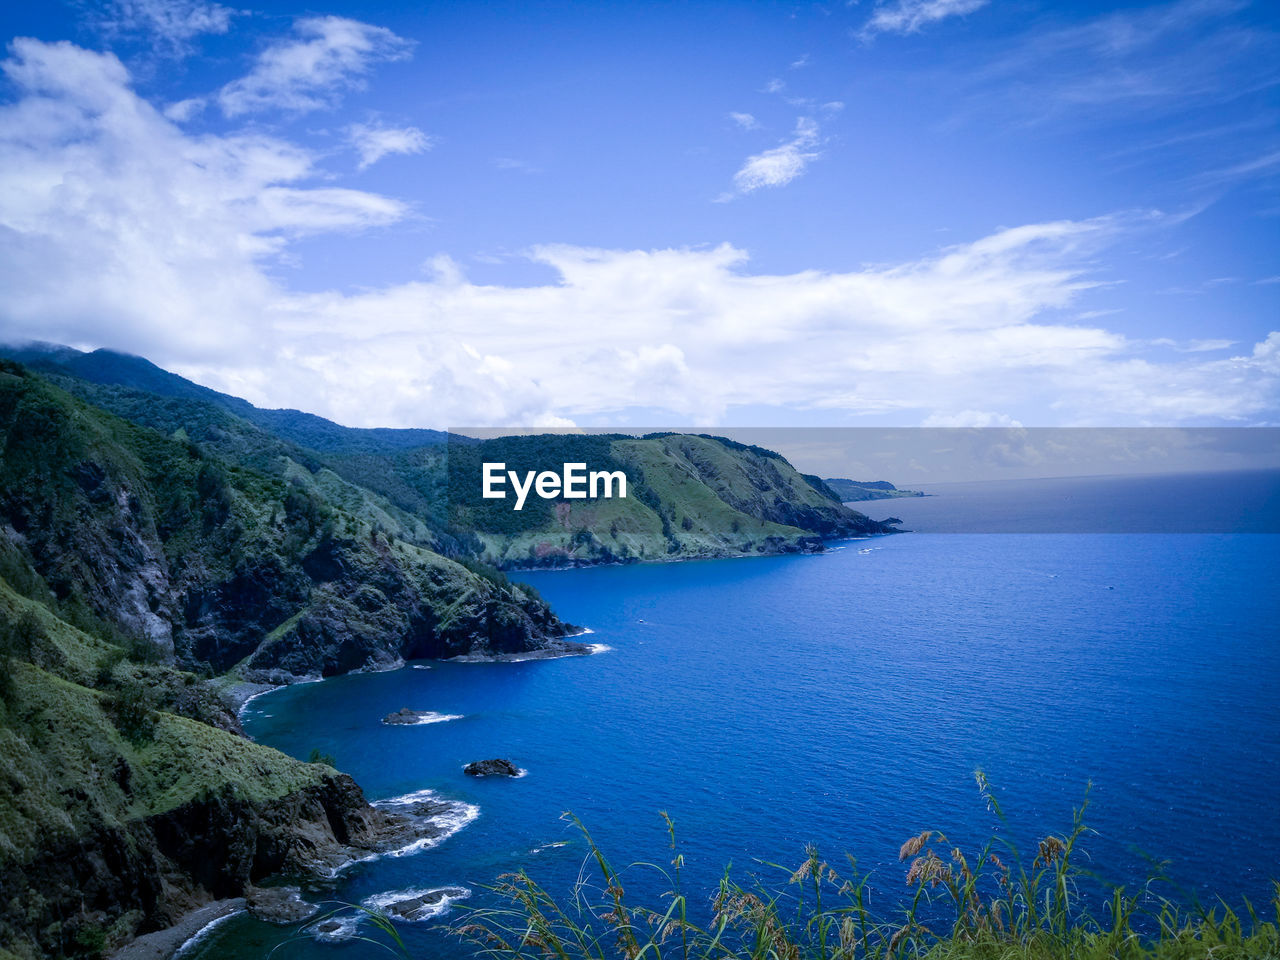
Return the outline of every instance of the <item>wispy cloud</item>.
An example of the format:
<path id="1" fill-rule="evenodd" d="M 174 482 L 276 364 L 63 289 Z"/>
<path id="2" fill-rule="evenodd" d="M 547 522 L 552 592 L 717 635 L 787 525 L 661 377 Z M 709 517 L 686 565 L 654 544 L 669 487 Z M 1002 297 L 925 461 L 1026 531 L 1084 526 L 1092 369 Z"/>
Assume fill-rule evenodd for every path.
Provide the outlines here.
<path id="1" fill-rule="evenodd" d="M 1195 103 L 1224 103 L 1280 82 L 1280 34 L 1243 23 L 1232 16 L 1248 6 L 1247 0 L 1176 0 L 1167 3 L 1113 12 L 1068 25 L 1038 25 L 1016 38 L 1005 55 L 997 56 L 973 76 L 974 94 L 987 105 L 1036 116 L 1087 110 L 1096 120 L 1102 108 L 1187 111 Z"/>
<path id="2" fill-rule="evenodd" d="M 914 33 L 928 25 L 947 18 L 971 13 L 986 6 L 990 0 L 897 0 L 879 5 L 861 32 L 864 38 L 880 33 Z"/>
<path id="3" fill-rule="evenodd" d="M 752 114 L 743 112 L 731 112 L 727 115 L 743 130 L 752 130 L 757 129 L 761 126 L 758 121 Z"/>
<path id="4" fill-rule="evenodd" d="M 172 55 L 180 55 L 191 52 L 191 41 L 201 34 L 223 34 L 228 31 L 231 19 L 238 11 L 209 0 L 115 0 L 107 5 L 97 25 L 109 35 L 139 34 L 148 38 L 160 52 Z"/>
<path id="5" fill-rule="evenodd" d="M 375 122 L 351 124 L 345 131 L 348 141 L 361 157 L 357 169 L 364 170 L 384 157 L 393 154 L 415 154 L 427 151 L 433 146 L 433 139 L 415 127 L 400 128 L 385 126 Z"/>
<path id="6" fill-rule="evenodd" d="M 742 194 L 750 193 L 763 187 L 777 187 L 785 185 L 804 173 L 808 164 L 820 155 L 815 149 L 819 141 L 819 126 L 812 118 L 798 118 L 791 138 L 779 146 L 749 157 L 734 176 L 734 186 Z"/>
<path id="7" fill-rule="evenodd" d="M 1265 154 L 1224 167 L 1206 171 L 1195 178 L 1204 183 L 1227 183 L 1267 176 L 1280 172 L 1280 150 L 1273 150 Z"/>
<path id="8" fill-rule="evenodd" d="M 493 159 L 492 163 L 494 167 L 500 170 L 514 171 L 529 174 L 542 173 L 541 169 L 533 164 L 523 159 L 507 157 L 499 157 Z"/>
<path id="9" fill-rule="evenodd" d="M 216 97 L 228 118 L 268 109 L 305 112 L 333 105 L 343 90 L 361 86 L 364 76 L 375 63 L 409 58 L 413 43 L 384 28 L 341 17 L 326 16 L 300 19 L 294 25 L 294 37 L 274 43 L 261 52 L 249 74 L 223 87 Z"/>

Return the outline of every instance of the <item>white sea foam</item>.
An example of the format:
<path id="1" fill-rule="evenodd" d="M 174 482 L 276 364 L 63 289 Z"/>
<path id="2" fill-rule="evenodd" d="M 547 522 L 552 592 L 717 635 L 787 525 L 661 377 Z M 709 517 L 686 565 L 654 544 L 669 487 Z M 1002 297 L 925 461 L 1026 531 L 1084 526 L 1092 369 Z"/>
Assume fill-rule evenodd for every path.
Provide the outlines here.
<path id="1" fill-rule="evenodd" d="M 243 716 L 250 703 L 262 696 L 280 689 L 282 689 L 283 685 L 275 685 L 253 694 L 246 698 L 241 704 L 237 712 L 238 718 Z"/>
<path id="2" fill-rule="evenodd" d="M 308 927 L 316 941 L 327 943 L 337 943 L 351 939 L 356 933 L 363 915 L 356 914 L 352 915 L 329 916 Z M 333 929 L 322 930 L 321 927 L 328 927 L 332 925 Z"/>
<path id="3" fill-rule="evenodd" d="M 203 926 L 193 935 L 182 943 L 171 955 L 172 960 L 177 960 L 203 941 L 219 926 L 228 920 L 248 911 L 242 908 L 230 912 L 214 919 Z"/>
<path id="4" fill-rule="evenodd" d="M 421 664 L 414 664 L 411 669 L 420 670 L 429 670 L 433 668 L 429 665 Z"/>
<path id="5" fill-rule="evenodd" d="M 609 645 L 601 643 L 596 643 L 594 644 L 589 644 L 588 646 L 592 654 L 598 654 L 608 652 L 614 649 Z"/>
<path id="6" fill-rule="evenodd" d="M 471 891 L 467 888 L 459 886 L 433 888 L 413 888 L 396 891 L 388 891 L 371 897 L 363 901 L 363 906 L 370 910 L 383 911 L 394 904 L 408 900 L 420 898 L 436 893 L 442 893 L 440 899 L 433 903 L 422 907 L 410 917 L 388 914 L 391 919 L 398 922 L 419 922 L 441 916 L 447 913 L 454 902 L 470 897 Z"/>
<path id="7" fill-rule="evenodd" d="M 481 809 L 476 805 L 457 800 L 447 800 L 437 795 L 433 790 L 425 789 L 399 797 L 376 801 L 371 805 L 385 809 L 412 805 L 428 801 L 447 804 L 447 809 L 431 815 L 428 819 L 440 832 L 437 836 L 420 838 L 400 848 L 367 856 L 356 862 L 365 862 L 385 856 L 394 857 L 404 857 L 435 847 L 477 819 Z"/>
<path id="8" fill-rule="evenodd" d="M 394 723 L 389 723 L 385 720 L 382 722 L 386 725 L 395 726 L 404 726 L 428 724 L 444 722 L 460 719 L 465 715 L 443 714 L 431 711 L 418 711 L 416 719 L 410 722 L 399 721 Z"/>
<path id="9" fill-rule="evenodd" d="M 531 849 L 530 854 L 535 855 L 548 850 L 563 847 L 569 845 L 570 841 L 564 840 L 566 841 L 557 841 L 545 844 Z"/>
<path id="10" fill-rule="evenodd" d="M 527 776 L 529 771 L 523 768 L 517 768 L 517 773 L 507 778 L 508 779 L 518 779 Z M 481 775 L 481 780 L 490 775 Z M 467 765 L 463 765 L 462 769 L 465 771 Z M 495 775 L 500 779 L 504 776 L 502 775 Z"/>

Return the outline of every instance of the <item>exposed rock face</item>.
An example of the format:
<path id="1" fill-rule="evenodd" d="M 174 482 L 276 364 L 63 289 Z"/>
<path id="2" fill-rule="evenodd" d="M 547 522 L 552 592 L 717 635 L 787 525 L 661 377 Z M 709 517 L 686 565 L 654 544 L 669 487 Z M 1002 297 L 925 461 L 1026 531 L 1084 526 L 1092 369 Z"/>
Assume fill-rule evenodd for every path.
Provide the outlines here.
<path id="1" fill-rule="evenodd" d="M 275 874 L 328 877 L 356 858 L 401 847 L 440 832 L 428 817 L 444 805 L 389 810 L 368 805 L 359 787 L 345 774 L 326 774 L 310 787 L 274 801 L 254 805 L 237 798 L 232 791 L 144 820 L 99 832 L 45 853 L 32 862 L 0 865 L 0 943 L 27 943 L 49 956 L 64 951 L 84 925 L 105 927 L 132 913 L 137 934 L 169 926 L 184 912 L 207 901 L 246 894 L 275 920 L 302 914 L 310 905 L 285 893 L 258 890 L 251 885 Z"/>
<path id="2" fill-rule="evenodd" d="M 464 772 L 469 775 L 478 777 L 491 776 L 498 776 L 515 777 L 520 775 L 521 771 L 510 760 L 496 758 L 492 759 L 472 762 L 464 766 Z"/>

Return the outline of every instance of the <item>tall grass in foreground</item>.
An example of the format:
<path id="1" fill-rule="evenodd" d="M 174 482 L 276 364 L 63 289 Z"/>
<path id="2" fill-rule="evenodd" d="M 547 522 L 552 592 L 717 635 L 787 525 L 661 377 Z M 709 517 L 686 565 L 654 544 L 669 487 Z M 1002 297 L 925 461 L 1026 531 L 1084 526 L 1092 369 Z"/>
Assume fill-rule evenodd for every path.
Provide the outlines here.
<path id="1" fill-rule="evenodd" d="M 1008 960 L 1039 958 L 1178 960 L 1185 958 L 1280 958 L 1280 882 L 1270 906 L 1275 919 L 1261 919 L 1246 900 L 1243 915 L 1227 906 L 1185 909 L 1144 889 L 1135 896 L 1115 886 L 1102 908 L 1091 911 L 1078 895 L 1083 881 L 1098 887 L 1097 878 L 1077 864 L 1079 840 L 1091 831 L 1085 825 L 1086 796 L 1068 833 L 1042 838 L 1029 864 L 1012 841 L 999 833 L 968 855 L 937 831 L 924 831 L 901 846 L 910 898 L 897 916 L 878 916 L 870 910 L 870 884 L 851 858 L 847 878 L 809 847 L 804 862 L 774 887 L 753 879 L 746 887 L 725 874 L 710 901 L 709 921 L 699 924 L 690 919 L 690 902 L 682 884 L 683 857 L 676 851 L 675 828 L 665 814 L 674 858 L 666 865 L 642 863 L 627 868 L 654 870 L 668 888 L 653 905 L 629 902 L 621 877 L 576 817 L 569 817 L 581 831 L 590 851 L 581 876 L 567 896 L 558 898 L 523 871 L 503 876 L 493 889 L 500 905 L 471 910 L 467 922 L 454 929 L 492 960 L 879 960 L 885 958 Z M 1002 826 L 1006 820 L 981 771 L 976 775 L 981 795 Z"/>

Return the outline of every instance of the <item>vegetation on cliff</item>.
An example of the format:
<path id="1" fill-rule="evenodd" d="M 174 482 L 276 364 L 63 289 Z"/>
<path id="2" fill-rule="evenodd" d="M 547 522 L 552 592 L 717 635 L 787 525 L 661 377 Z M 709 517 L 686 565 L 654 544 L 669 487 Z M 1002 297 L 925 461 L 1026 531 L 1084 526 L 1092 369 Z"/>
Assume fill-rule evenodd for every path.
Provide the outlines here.
<path id="1" fill-rule="evenodd" d="M 210 897 L 236 895 L 246 882 L 283 869 L 304 870 L 316 846 L 303 832 L 321 833 L 335 849 L 358 833 L 368 809 L 353 782 L 323 765 L 302 763 L 242 738 L 236 719 L 202 679 L 156 661 L 150 648 L 137 644 L 131 651 L 77 629 L 44 604 L 22 596 L 0 578 L 0 945 L 0 956 L 98 956 L 103 947 L 170 922 L 189 907 Z M 346 825 L 346 837 L 335 837 L 333 823 Z M 322 812 L 326 802 L 334 812 L 332 824 Z"/>
<path id="2" fill-rule="evenodd" d="M 281 469 L 257 470 L 247 461 L 266 452 L 264 435 L 247 429 L 243 460 L 226 459 L 204 445 L 114 416 L 6 360 L 0 366 L 0 956 L 94 956 L 131 935 L 166 925 L 187 909 L 212 897 L 239 896 L 246 885 L 276 873 L 334 869 L 355 849 L 368 851 L 411 840 L 417 821 L 368 806 L 355 782 L 322 763 L 304 763 L 243 739 L 235 713 L 207 678 L 286 679 L 396 663 L 400 658 L 574 648 L 558 638 L 568 630 L 534 594 L 475 562 L 459 563 L 398 537 L 369 513 L 371 503 L 285 457 Z"/>
<path id="3" fill-rule="evenodd" d="M 331 675 L 360 667 L 392 664 L 404 657 L 523 651 L 544 647 L 569 631 L 537 596 L 505 578 L 457 563 L 380 525 L 369 502 L 289 461 L 273 474 L 225 460 L 187 438 L 136 425 L 82 402 L 15 365 L 0 367 L 0 434 L 4 439 L 0 484 L 0 573 L 23 594 L 53 607 L 71 622 L 98 635 L 147 642 L 189 668 L 220 674 L 234 668 L 247 675 Z"/>
<path id="4" fill-rule="evenodd" d="M 86 353 L 42 344 L 8 351 L 83 400 L 130 421 L 191 442 L 228 463 L 284 480 L 406 543 L 451 557 L 511 568 L 764 554 L 819 549 L 822 538 L 890 532 L 891 528 L 843 506 L 840 496 L 816 477 L 803 476 L 776 452 L 722 438 L 679 434 L 657 434 L 644 437 L 553 433 L 479 441 L 438 431 L 347 428 L 299 411 L 268 411 L 185 380 L 140 358 L 103 350 Z M 631 486 L 626 500 L 552 501 L 530 498 L 521 511 L 511 510 L 511 502 L 481 498 L 480 463 L 501 462 L 518 471 L 553 469 L 566 462 L 587 462 L 593 470 L 624 470 Z"/>
<path id="5" fill-rule="evenodd" d="M 762 554 L 821 549 L 822 538 L 892 532 L 888 527 L 850 509 L 801 474 L 777 453 L 711 436 L 657 433 L 649 436 L 554 434 L 449 444 L 448 457 L 450 518 L 458 526 L 474 530 L 484 560 L 506 568 Z M 624 471 L 629 481 L 627 498 L 580 500 L 530 498 L 517 513 L 509 500 L 486 500 L 481 497 L 481 463 L 504 462 L 508 469 L 522 472 L 570 462 L 584 462 L 590 470 Z"/>
<path id="6" fill-rule="evenodd" d="M 858 481 L 841 478 L 827 478 L 823 482 L 829 490 L 843 502 L 869 501 L 907 497 L 920 497 L 926 495 L 918 491 L 899 489 L 887 481 Z"/>

